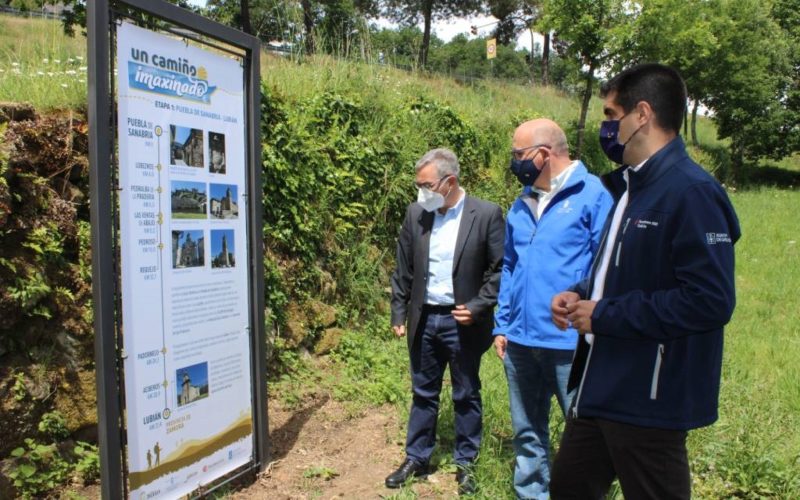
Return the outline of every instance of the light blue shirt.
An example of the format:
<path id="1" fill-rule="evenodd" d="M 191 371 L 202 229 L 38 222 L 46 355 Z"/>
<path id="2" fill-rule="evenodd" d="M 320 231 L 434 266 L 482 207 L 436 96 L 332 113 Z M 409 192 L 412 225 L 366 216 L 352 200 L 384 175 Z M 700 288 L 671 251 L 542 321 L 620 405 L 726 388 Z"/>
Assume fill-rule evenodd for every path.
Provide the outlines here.
<path id="1" fill-rule="evenodd" d="M 431 231 L 429 250 L 428 275 L 426 293 L 426 303 L 432 305 L 451 305 L 455 304 L 452 279 L 453 265 L 456 241 L 464 207 L 465 191 L 460 187 L 461 197 L 457 203 L 442 215 L 438 210 L 434 212 L 434 219 Z"/>

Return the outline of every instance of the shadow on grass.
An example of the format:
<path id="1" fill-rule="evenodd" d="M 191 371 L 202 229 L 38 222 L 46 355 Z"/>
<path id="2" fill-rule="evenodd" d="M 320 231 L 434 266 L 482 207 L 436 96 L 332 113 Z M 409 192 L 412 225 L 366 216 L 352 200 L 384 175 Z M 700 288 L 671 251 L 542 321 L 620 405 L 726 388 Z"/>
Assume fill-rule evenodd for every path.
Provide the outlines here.
<path id="1" fill-rule="evenodd" d="M 735 186 L 740 189 L 755 189 L 766 187 L 791 190 L 800 187 L 800 171 L 792 170 L 769 164 L 759 164 L 752 162 L 745 163 L 739 172 L 734 170 L 729 149 L 722 145 L 711 145 L 700 144 L 697 148 L 707 157 L 711 165 L 704 165 L 720 182 Z"/>

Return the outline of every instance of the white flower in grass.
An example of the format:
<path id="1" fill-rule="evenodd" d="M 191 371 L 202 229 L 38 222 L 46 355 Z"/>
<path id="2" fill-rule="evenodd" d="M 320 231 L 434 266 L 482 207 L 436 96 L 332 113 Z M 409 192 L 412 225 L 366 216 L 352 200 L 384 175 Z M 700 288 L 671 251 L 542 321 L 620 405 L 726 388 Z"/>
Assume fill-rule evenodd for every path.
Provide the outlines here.
<path id="1" fill-rule="evenodd" d="M 15 62 L 13 62 L 11 63 L 12 67 L 18 67 L 19 65 L 19 63 Z"/>
<path id="2" fill-rule="evenodd" d="M 74 70 L 67 70 L 65 73 L 68 75 L 74 75 L 78 73 Z"/>
<path id="3" fill-rule="evenodd" d="M 39 76 L 43 76 L 46 74 L 42 71 L 37 71 L 36 75 L 37 74 Z"/>
<path id="4" fill-rule="evenodd" d="M 42 62 L 46 64 L 49 63 L 49 59 L 48 58 L 44 58 L 43 57 Z"/>
<path id="5" fill-rule="evenodd" d="M 79 61 L 83 61 L 83 57 L 81 56 L 76 56 L 75 58 Z"/>
<path id="6" fill-rule="evenodd" d="M 67 62 L 71 64 L 72 63 L 75 61 L 74 59 L 70 57 L 71 58 L 68 58 Z"/>
<path id="7" fill-rule="evenodd" d="M 79 79 L 79 81 L 78 79 L 79 83 L 84 83 L 87 81 L 83 79 Z"/>
<path id="8" fill-rule="evenodd" d="M 67 84 L 63 83 L 61 85 L 62 88 L 67 88 L 68 86 Z"/>
<path id="9" fill-rule="evenodd" d="M 47 72 L 47 75 L 51 77 L 55 75 L 54 74 L 53 72 Z"/>
<path id="10" fill-rule="evenodd" d="M 54 59 L 54 63 L 59 64 L 61 63 L 61 60 L 59 59 Z"/>
<path id="11" fill-rule="evenodd" d="M 21 70 L 17 68 L 15 68 L 11 71 L 15 74 L 21 74 Z"/>
<path id="12" fill-rule="evenodd" d="M 79 71 L 81 71 L 85 72 L 87 70 L 87 66 L 80 66 L 79 69 Z"/>

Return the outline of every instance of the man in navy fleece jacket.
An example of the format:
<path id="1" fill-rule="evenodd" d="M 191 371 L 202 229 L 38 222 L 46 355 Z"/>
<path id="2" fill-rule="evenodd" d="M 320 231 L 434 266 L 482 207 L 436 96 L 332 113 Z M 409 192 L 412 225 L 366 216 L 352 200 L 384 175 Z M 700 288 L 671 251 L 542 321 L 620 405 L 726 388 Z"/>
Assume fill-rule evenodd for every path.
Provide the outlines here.
<path id="1" fill-rule="evenodd" d="M 608 157 L 624 165 L 602 179 L 615 200 L 600 250 L 588 278 L 552 298 L 552 319 L 559 328 L 575 327 L 580 334 L 570 378 L 570 388 L 577 388 L 551 478 L 551 498 L 603 498 L 616 475 L 626 498 L 690 498 L 691 484 L 686 445 L 687 430 L 712 424 L 717 418 L 724 326 L 730 319 L 735 305 L 733 246 L 740 236 L 739 221 L 723 188 L 688 156 L 679 133 L 686 103 L 685 85 L 676 70 L 657 64 L 643 64 L 627 69 L 601 87 L 606 118 L 601 127 L 600 142 Z"/>

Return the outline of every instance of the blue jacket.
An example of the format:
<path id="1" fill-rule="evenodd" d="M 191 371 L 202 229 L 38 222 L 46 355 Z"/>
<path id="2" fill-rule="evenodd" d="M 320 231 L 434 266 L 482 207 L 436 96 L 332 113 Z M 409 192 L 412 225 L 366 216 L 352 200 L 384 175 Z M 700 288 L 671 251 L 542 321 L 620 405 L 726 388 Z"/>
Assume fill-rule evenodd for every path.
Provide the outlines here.
<path id="1" fill-rule="evenodd" d="M 577 332 L 571 329 L 566 333 L 557 329 L 551 320 L 550 305 L 553 296 L 587 275 L 599 244 L 606 217 L 613 201 L 597 177 L 590 174 L 582 163 L 578 163 L 562 188 L 548 204 L 540 219 L 536 220 L 523 199 L 530 191 L 528 187 L 512 205 L 507 217 L 503 264 L 495 323 L 494 335 L 503 334 L 510 341 L 530 347 L 571 350 L 576 346 Z"/>
<path id="2" fill-rule="evenodd" d="M 579 340 L 570 379 L 570 388 L 578 387 L 571 415 L 581 417 L 597 417 L 645 427 L 686 430 L 711 424 L 716 420 L 723 346 L 723 326 L 730 320 L 735 304 L 733 244 L 741 237 L 737 216 L 723 188 L 687 155 L 683 141 L 677 137 L 649 159 L 638 172 L 630 172 L 629 202 L 623 214 L 605 281 L 603 298 L 599 300 L 592 315 L 593 345 Z M 622 167 L 602 179 L 617 201 L 625 189 Z M 574 288 L 584 299 L 591 296 L 592 275 Z"/>

